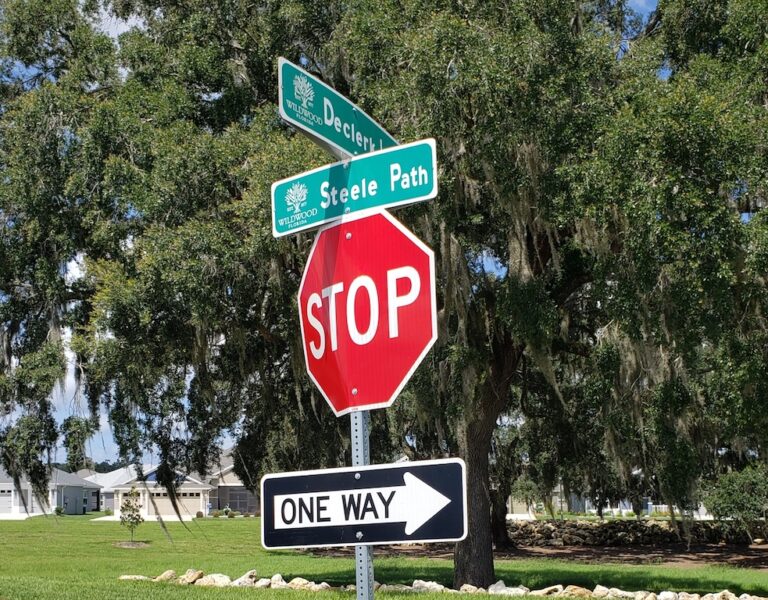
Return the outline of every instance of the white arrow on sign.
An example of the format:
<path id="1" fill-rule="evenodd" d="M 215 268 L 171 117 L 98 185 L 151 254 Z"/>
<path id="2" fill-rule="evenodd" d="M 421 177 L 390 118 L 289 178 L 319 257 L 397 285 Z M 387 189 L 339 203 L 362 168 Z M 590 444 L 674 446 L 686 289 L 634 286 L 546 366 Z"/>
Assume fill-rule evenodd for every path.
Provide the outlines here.
<path id="1" fill-rule="evenodd" d="M 304 493 L 274 496 L 275 529 L 289 529 L 307 527 L 338 526 L 358 524 L 372 524 L 405 522 L 405 535 L 411 535 L 447 505 L 451 500 L 407 471 L 403 476 L 405 486 L 401 486 Z"/>

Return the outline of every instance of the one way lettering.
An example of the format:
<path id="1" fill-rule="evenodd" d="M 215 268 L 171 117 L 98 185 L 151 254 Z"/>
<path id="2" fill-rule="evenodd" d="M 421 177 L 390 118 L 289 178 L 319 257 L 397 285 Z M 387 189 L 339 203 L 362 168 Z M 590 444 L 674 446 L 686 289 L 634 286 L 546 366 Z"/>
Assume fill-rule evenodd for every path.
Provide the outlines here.
<path id="1" fill-rule="evenodd" d="M 389 519 L 389 507 L 397 491 L 392 490 L 385 499 L 386 494 L 380 491 L 374 492 L 342 494 L 342 502 L 346 521 L 355 520 L 355 521 L 364 520 L 369 512 L 375 520 L 379 518 L 381 508 L 383 508 L 383 519 Z"/>
<path id="2" fill-rule="evenodd" d="M 339 526 L 358 524 L 387 523 L 404 522 L 406 535 L 410 535 L 451 502 L 448 498 L 407 471 L 403 476 L 403 486 L 279 495 L 274 497 L 275 529 L 288 529 L 306 527 Z"/>

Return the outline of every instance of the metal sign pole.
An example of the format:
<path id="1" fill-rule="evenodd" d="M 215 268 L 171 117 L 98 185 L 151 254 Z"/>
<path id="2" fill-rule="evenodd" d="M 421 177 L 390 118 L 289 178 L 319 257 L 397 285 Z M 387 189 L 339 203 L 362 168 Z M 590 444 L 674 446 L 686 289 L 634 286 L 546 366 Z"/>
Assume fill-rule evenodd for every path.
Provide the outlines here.
<path id="1" fill-rule="evenodd" d="M 366 466 L 370 464 L 369 434 L 369 411 L 359 411 L 350 413 L 351 421 L 352 466 Z M 373 600 L 374 592 L 373 588 L 374 580 L 372 546 L 355 545 L 356 589 L 357 600 Z M 356 535 L 358 540 L 363 540 L 363 533 L 358 531 Z M 356 473 L 354 478 L 358 479 L 363 475 Z"/>

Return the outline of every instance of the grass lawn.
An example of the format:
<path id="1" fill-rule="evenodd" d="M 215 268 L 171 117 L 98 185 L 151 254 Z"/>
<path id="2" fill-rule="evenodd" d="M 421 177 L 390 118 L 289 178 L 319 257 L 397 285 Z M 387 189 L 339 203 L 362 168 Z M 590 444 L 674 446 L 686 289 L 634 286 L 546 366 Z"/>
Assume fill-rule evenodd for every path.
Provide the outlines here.
<path id="1" fill-rule="evenodd" d="M 158 599 L 282 598 L 300 600 L 305 597 L 328 600 L 355 598 L 351 593 L 325 592 L 320 595 L 286 590 L 212 589 L 149 583 L 116 581 L 120 574 L 157 575 L 169 568 L 181 573 L 192 567 L 226 574 L 234 579 L 254 567 L 262 577 L 281 573 L 286 580 L 299 576 L 336 585 L 354 583 L 353 559 L 320 557 L 290 551 L 266 552 L 260 547 L 259 519 L 205 519 L 186 524 L 169 523 L 170 540 L 156 523 L 144 523 L 137 530 L 135 539 L 150 542 L 147 548 L 127 549 L 116 547 L 115 542 L 129 540 L 128 532 L 116 522 L 92 522 L 89 515 L 59 517 L 36 517 L 23 521 L 0 521 L 0 599 L 133 600 L 138 597 Z M 686 568 L 657 565 L 586 564 L 554 559 L 497 561 L 496 574 L 509 585 L 522 584 L 532 589 L 558 583 L 580 585 L 591 588 L 597 583 L 633 591 L 643 589 L 657 592 L 666 589 L 703 593 L 729 589 L 738 594 L 743 592 L 764 596 L 768 595 L 768 571 L 727 567 Z M 411 583 L 415 579 L 436 580 L 449 586 L 452 578 L 452 562 L 448 559 L 404 558 L 375 558 L 376 580 L 386 583 Z M 402 595 L 385 594 L 393 599 Z"/>

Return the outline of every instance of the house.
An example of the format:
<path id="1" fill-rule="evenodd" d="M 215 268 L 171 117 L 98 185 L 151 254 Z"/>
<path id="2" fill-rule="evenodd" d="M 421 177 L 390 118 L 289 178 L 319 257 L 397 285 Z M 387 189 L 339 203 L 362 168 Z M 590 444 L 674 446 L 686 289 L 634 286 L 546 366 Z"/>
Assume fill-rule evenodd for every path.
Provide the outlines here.
<path id="1" fill-rule="evenodd" d="M 136 477 L 136 468 L 132 465 L 124 468 L 117 469 L 107 473 L 97 473 L 90 470 L 84 470 L 78 471 L 78 475 L 101 486 L 99 502 L 97 510 L 108 510 L 115 511 L 114 494 L 114 486 Z"/>
<path id="2" fill-rule="evenodd" d="M 260 502 L 258 494 L 250 490 L 234 471 L 234 465 L 233 448 L 223 452 L 220 462 L 216 470 L 207 477 L 207 481 L 212 488 L 210 496 L 211 510 L 220 510 L 226 507 L 242 513 L 260 514 Z M 258 482 L 257 475 L 253 474 L 252 488 L 258 489 Z"/>
<path id="3" fill-rule="evenodd" d="M 94 508 L 93 499 L 98 497 L 100 486 L 95 483 L 53 467 L 50 473 L 50 479 L 47 494 L 44 499 L 38 499 L 34 494 L 30 483 L 25 479 L 20 482 L 20 490 L 15 489 L 13 480 L 9 474 L 0 468 L 0 518 L 17 518 L 21 519 L 31 516 L 52 513 L 55 507 L 61 507 L 65 514 L 84 514 Z"/>
<path id="4" fill-rule="evenodd" d="M 158 483 L 156 475 L 157 466 L 146 465 L 142 467 L 143 477 L 139 477 L 136 467 L 132 465 L 107 473 L 90 475 L 87 479 L 102 484 L 103 508 L 112 508 L 115 520 L 119 518 L 121 504 L 133 487 L 138 491 L 141 514 L 145 519 L 154 518 L 178 518 L 172 504 L 171 500 L 165 487 Z M 193 518 L 199 511 L 205 513 L 209 500 L 210 486 L 191 476 L 177 472 L 177 506 L 182 519 L 187 520 Z"/>

